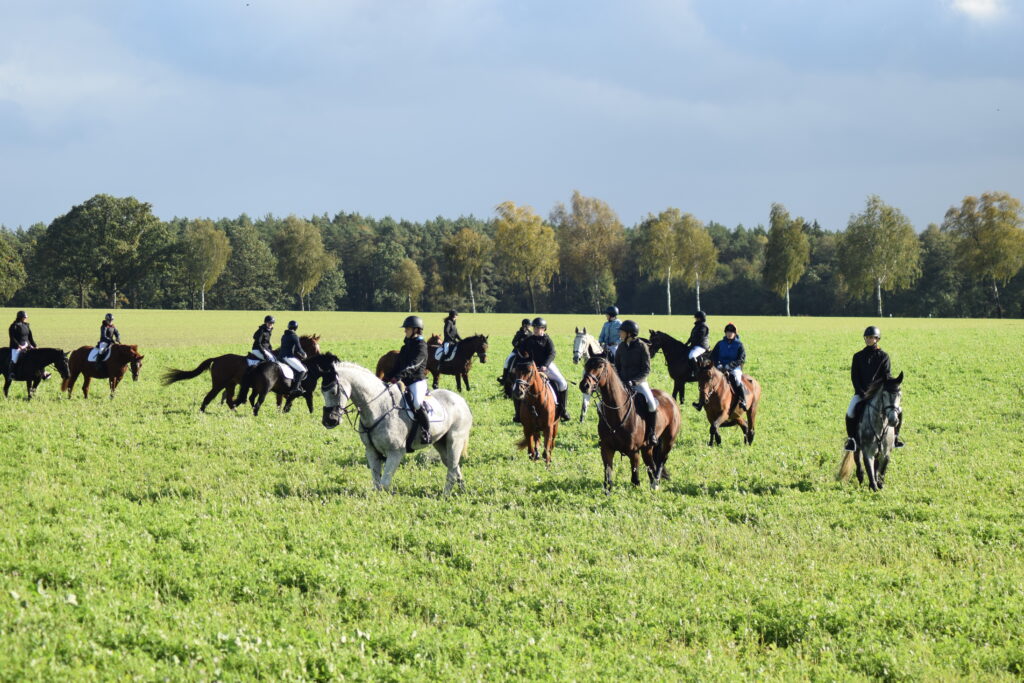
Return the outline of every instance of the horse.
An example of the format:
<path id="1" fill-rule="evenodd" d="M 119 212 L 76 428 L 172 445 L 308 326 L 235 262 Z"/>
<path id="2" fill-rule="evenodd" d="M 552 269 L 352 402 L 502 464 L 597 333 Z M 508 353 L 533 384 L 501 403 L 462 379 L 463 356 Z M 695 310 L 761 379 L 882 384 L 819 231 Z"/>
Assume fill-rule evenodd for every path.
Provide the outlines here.
<path id="1" fill-rule="evenodd" d="M 364 367 L 334 359 L 324 369 L 321 389 L 325 403 L 322 422 L 327 429 L 339 426 L 343 415 L 350 412 L 349 401 L 355 406 L 355 419 L 376 490 L 390 490 L 393 476 L 406 452 L 406 441 L 410 428 L 418 431 L 410 446 L 416 450 L 424 448 L 415 420 L 403 405 L 403 389 L 395 384 L 385 384 Z M 432 442 L 448 470 L 443 495 L 447 496 L 455 484 L 465 491 L 460 462 L 466 453 L 473 417 L 465 400 L 458 394 L 444 389 L 429 393 L 442 416 L 440 420 L 431 423 Z"/>
<path id="2" fill-rule="evenodd" d="M 8 370 L 10 363 L 10 350 L 5 354 L 0 355 L 0 370 L 3 374 L 4 380 L 3 393 L 6 399 L 12 381 L 26 381 L 28 397 L 30 401 L 44 377 L 46 367 L 52 364 L 65 381 L 69 374 L 68 358 L 62 349 L 52 348 L 36 348 L 22 351 L 16 366 L 14 379 L 9 376 Z"/>
<path id="3" fill-rule="evenodd" d="M 669 374 L 674 382 L 672 396 L 681 406 L 685 401 L 685 383 L 698 381 L 687 358 L 691 347 L 664 332 L 651 330 L 649 350 L 652 358 L 660 349 L 665 357 Z"/>
<path id="4" fill-rule="evenodd" d="M 624 386 L 612 364 L 606 358 L 592 357 L 585 365 L 585 374 L 579 385 L 582 392 L 589 394 L 600 392 L 600 399 L 597 408 L 599 418 L 598 431 L 602 459 L 604 466 L 604 489 L 607 494 L 611 492 L 614 458 L 616 451 L 629 458 L 631 463 L 631 483 L 636 486 L 640 485 L 639 472 L 641 456 L 646 465 L 652 490 L 658 490 L 662 478 L 667 478 L 666 461 L 680 429 L 681 417 L 678 405 L 666 392 L 656 389 L 651 390 L 658 404 L 658 415 L 655 425 L 656 445 L 650 446 L 645 444 L 645 423 L 636 411 L 636 401 L 645 401 L 642 395 L 632 394 Z"/>
<path id="5" fill-rule="evenodd" d="M 62 382 L 62 391 L 66 391 L 70 399 L 72 396 L 73 388 L 79 375 L 83 376 L 82 392 L 87 399 L 91 378 L 107 378 L 110 389 L 109 399 L 113 399 L 117 387 L 125 375 L 126 368 L 130 368 L 132 381 L 138 381 L 144 355 L 139 354 L 137 345 L 112 344 L 107 360 L 102 362 L 102 373 L 96 363 L 88 361 L 88 356 L 94 346 L 83 346 L 71 352 L 69 359 L 70 376 Z"/>
<path id="6" fill-rule="evenodd" d="M 166 386 L 179 381 L 192 379 L 209 370 L 213 387 L 205 396 L 200 407 L 200 412 L 205 412 L 208 405 L 220 392 L 224 391 L 222 399 L 233 410 L 236 404 L 232 400 L 235 387 L 241 383 L 249 367 L 245 356 L 234 354 L 225 354 L 220 356 L 207 358 L 194 370 L 187 371 L 170 368 L 166 370 L 162 378 L 162 384 Z M 300 343 L 308 358 L 320 354 L 319 340 L 321 335 L 305 335 L 300 338 Z M 312 412 L 312 396 L 307 394 L 306 398 L 309 411 Z"/>
<path id="7" fill-rule="evenodd" d="M 380 379 L 385 379 L 392 370 L 400 352 L 397 350 L 391 350 L 380 357 L 377 363 L 375 371 L 376 376 Z M 427 347 L 440 345 L 442 339 L 441 335 L 435 334 L 429 337 L 427 341 Z"/>
<path id="8" fill-rule="evenodd" d="M 276 394 L 279 406 L 283 397 L 285 402 L 281 412 L 289 413 L 294 398 L 291 394 L 292 384 L 287 380 L 279 363 L 265 361 L 253 367 L 245 375 L 239 387 L 238 398 L 233 401 L 232 408 L 245 403 L 247 397 L 256 417 L 268 393 L 272 391 Z M 307 400 L 307 404 L 312 414 L 312 393 L 323 371 L 322 361 L 326 356 L 338 360 L 333 354 L 319 354 L 306 359 L 307 374 L 303 381 L 303 391 L 301 395 Z"/>
<path id="9" fill-rule="evenodd" d="M 744 442 L 748 445 L 753 444 L 755 433 L 755 421 L 761 394 L 761 388 L 757 380 L 744 373 L 742 379 L 748 394 L 747 406 L 745 411 L 740 408 L 738 400 L 734 402 L 734 392 L 730 383 L 724 373 L 715 368 L 707 357 L 702 357 L 698 363 L 697 376 L 707 418 L 710 424 L 709 446 L 721 445 L 721 437 L 717 428 L 739 425 L 744 434 Z M 746 419 L 742 416 L 746 412 Z"/>
<path id="10" fill-rule="evenodd" d="M 581 361 L 585 364 L 591 357 L 600 356 L 605 357 L 604 350 L 594 337 L 587 333 L 586 326 L 581 330 L 576 327 L 573 345 L 573 363 L 578 365 Z M 581 411 L 579 421 L 582 424 L 585 420 L 591 398 L 589 394 L 584 393 L 582 396 Z"/>
<path id="11" fill-rule="evenodd" d="M 846 450 L 840 464 L 836 479 L 840 481 L 848 481 L 855 462 L 858 481 L 863 484 L 865 469 L 871 491 L 881 490 L 884 486 L 886 472 L 895 443 L 895 428 L 900 419 L 901 407 L 901 385 L 904 377 L 902 371 L 897 378 L 878 379 L 869 387 L 861 404 L 864 408 L 858 427 L 856 452 Z"/>
<path id="12" fill-rule="evenodd" d="M 433 377 L 432 387 L 435 391 L 439 386 L 439 374 L 455 375 L 457 383 L 457 389 L 460 393 L 464 382 L 467 391 L 471 390 L 468 374 L 471 367 L 473 354 L 477 355 L 481 363 L 486 363 L 486 353 L 488 349 L 488 336 L 478 334 L 461 340 L 456 343 L 456 348 L 452 359 L 438 361 L 435 357 L 435 353 L 439 345 L 435 346 L 428 345 L 427 369 Z"/>
<path id="13" fill-rule="evenodd" d="M 544 457 L 546 465 L 550 467 L 551 455 L 556 439 L 560 421 L 558 408 L 554 389 L 532 361 L 514 364 L 511 373 L 511 397 L 518 402 L 519 415 L 524 435 L 518 443 L 518 448 L 526 448 L 529 454 L 530 460 L 540 460 L 539 448 L 542 435 L 544 443 Z"/>

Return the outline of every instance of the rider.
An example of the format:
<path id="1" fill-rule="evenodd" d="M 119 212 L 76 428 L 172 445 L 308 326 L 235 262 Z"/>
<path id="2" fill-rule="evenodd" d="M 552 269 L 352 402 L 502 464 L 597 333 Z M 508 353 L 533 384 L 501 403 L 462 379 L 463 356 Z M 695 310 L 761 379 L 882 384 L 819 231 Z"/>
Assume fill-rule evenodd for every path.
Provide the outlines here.
<path id="1" fill-rule="evenodd" d="M 724 328 L 725 337 L 717 343 L 711 353 L 710 359 L 713 365 L 725 375 L 738 399 L 740 410 L 747 410 L 746 390 L 742 380 L 742 368 L 746 359 L 744 346 L 738 336 L 736 326 L 730 322 Z M 699 411 L 703 406 L 703 396 L 695 406 L 700 405 Z"/>
<path id="2" fill-rule="evenodd" d="M 299 337 L 297 333 L 298 321 L 293 320 L 288 323 L 286 331 L 282 336 L 278 354 L 281 360 L 291 367 L 296 373 L 290 393 L 290 397 L 296 397 L 304 393 L 302 384 L 308 373 L 306 366 L 301 361 L 307 358 L 306 352 L 302 349 Z"/>
<path id="3" fill-rule="evenodd" d="M 555 388 L 558 404 L 559 416 L 562 421 L 569 421 L 566 404 L 568 389 L 568 384 L 554 362 L 556 355 L 554 344 L 547 334 L 547 324 L 543 318 L 538 317 L 532 320 L 533 334 L 525 338 L 517 348 L 520 356 L 534 362 L 540 372 L 545 372 Z"/>
<path id="4" fill-rule="evenodd" d="M 390 374 L 385 378 L 385 382 L 395 383 L 400 380 L 405 383 L 406 391 L 413 408 L 415 420 L 421 431 L 421 439 L 424 444 L 431 444 L 429 419 L 423 407 L 423 401 L 427 394 L 426 370 L 427 354 L 427 344 L 423 337 L 423 320 L 418 316 L 409 315 L 403 322 L 405 340 Z"/>
<path id="5" fill-rule="evenodd" d="M 850 402 L 846 414 L 846 429 L 848 438 L 844 447 L 846 451 L 855 451 L 857 447 L 856 442 L 857 427 L 862 411 L 857 411 L 857 406 L 863 400 L 868 389 L 876 379 L 891 379 L 891 367 L 889 355 L 877 346 L 881 337 L 881 330 L 876 326 L 868 326 L 864 332 L 865 348 L 853 355 L 851 367 L 851 377 L 855 393 Z M 902 413 L 900 413 L 899 421 L 895 426 L 895 448 L 901 448 L 905 445 L 898 434 L 902 425 Z"/>
<path id="6" fill-rule="evenodd" d="M 440 360 L 446 358 L 453 346 L 462 340 L 456 328 L 456 320 L 458 316 L 458 312 L 453 309 L 448 312 L 448 316 L 444 319 L 443 338 L 442 346 L 436 351 L 435 359 Z"/>
<path id="7" fill-rule="evenodd" d="M 504 362 L 502 375 L 498 379 L 498 383 L 504 386 L 506 382 L 507 376 L 514 359 L 516 358 L 519 345 L 531 334 L 530 327 L 531 322 L 529 318 L 524 318 L 521 322 L 521 326 L 515 334 L 512 343 L 513 349 Z"/>
<path id="8" fill-rule="evenodd" d="M 605 313 L 607 321 L 603 326 L 598 339 L 609 360 L 614 360 L 616 351 L 620 342 L 620 336 L 619 334 L 621 323 L 617 318 L 620 310 L 614 305 L 606 308 Z"/>
<path id="9" fill-rule="evenodd" d="M 114 316 L 110 313 L 106 313 L 101 324 L 100 337 L 96 347 L 95 363 L 101 368 L 105 360 L 104 356 L 111 345 L 115 343 L 120 343 L 120 339 L 119 332 L 114 324 Z"/>
<path id="10" fill-rule="evenodd" d="M 696 359 L 708 351 L 709 346 L 709 329 L 706 323 L 706 313 L 701 310 L 697 310 L 694 315 L 695 322 L 690 334 L 687 344 L 690 348 L 688 359 L 691 371 L 696 371 Z"/>
<path id="11" fill-rule="evenodd" d="M 249 355 L 254 358 L 265 361 L 276 362 L 276 359 L 273 353 L 271 343 L 271 333 L 275 323 L 275 318 L 268 314 L 264 319 L 264 323 L 258 327 L 253 336 L 253 344 Z"/>
<path id="12" fill-rule="evenodd" d="M 18 311 L 15 320 L 9 327 L 10 349 L 10 359 L 8 371 L 9 378 L 13 380 L 15 376 L 16 364 L 21 353 L 26 350 L 36 348 L 36 344 L 33 338 L 26 311 Z"/>
<path id="13" fill-rule="evenodd" d="M 621 342 L 615 355 L 614 364 L 619 377 L 627 386 L 642 394 L 646 401 L 647 411 L 642 415 L 645 425 L 645 441 L 648 446 L 656 445 L 655 429 L 658 404 L 647 381 L 651 368 L 650 355 L 646 344 L 638 340 L 639 328 L 634 320 L 626 320 L 621 323 L 619 334 Z"/>

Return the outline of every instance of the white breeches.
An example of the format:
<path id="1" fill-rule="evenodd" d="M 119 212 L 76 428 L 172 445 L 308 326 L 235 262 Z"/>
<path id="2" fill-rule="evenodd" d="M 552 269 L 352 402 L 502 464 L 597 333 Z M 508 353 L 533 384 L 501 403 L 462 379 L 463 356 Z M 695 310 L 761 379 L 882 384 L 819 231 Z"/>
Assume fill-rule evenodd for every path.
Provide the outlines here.
<path id="1" fill-rule="evenodd" d="M 418 410 L 421 406 L 427 394 L 428 385 L 426 380 L 424 379 L 412 383 L 407 386 L 407 389 L 412 401 L 414 410 Z"/>
<path id="2" fill-rule="evenodd" d="M 504 368 L 506 371 L 510 369 L 513 361 L 517 354 L 515 350 L 512 351 L 506 359 L 504 363 Z"/>
<path id="3" fill-rule="evenodd" d="M 653 393 L 647 381 L 633 383 L 634 388 L 637 392 L 642 394 L 645 397 L 647 404 L 649 412 L 655 412 L 658 407 L 658 403 L 653 394 Z"/>
<path id="4" fill-rule="evenodd" d="M 728 370 L 723 367 L 718 369 L 724 374 L 731 375 L 736 385 L 742 384 L 742 368 L 740 367 L 735 368 Z"/>
<path id="5" fill-rule="evenodd" d="M 690 349 L 688 356 L 688 359 L 694 359 L 702 355 L 708 351 L 704 348 L 699 346 L 695 346 Z"/>
<path id="6" fill-rule="evenodd" d="M 250 354 L 257 358 L 263 359 L 265 361 L 275 362 L 278 360 L 272 355 L 274 354 L 268 352 L 266 353 L 258 349 L 251 349 Z"/>
<path id="7" fill-rule="evenodd" d="M 851 418 L 855 417 L 855 411 L 856 407 L 863 399 L 859 396 L 856 393 L 851 399 L 846 413 L 847 417 Z"/>
<path id="8" fill-rule="evenodd" d="M 17 363 L 19 357 L 25 347 L 18 348 L 11 348 L 11 359 L 10 361 L 12 365 Z"/>
<path id="9" fill-rule="evenodd" d="M 298 358 L 294 357 L 287 357 L 282 359 L 284 362 L 298 373 L 303 373 L 307 372 L 307 368 L 304 365 Z"/>
<path id="10" fill-rule="evenodd" d="M 547 366 L 547 374 L 552 383 L 557 391 L 561 392 L 568 390 L 568 384 L 561 372 L 553 362 Z"/>

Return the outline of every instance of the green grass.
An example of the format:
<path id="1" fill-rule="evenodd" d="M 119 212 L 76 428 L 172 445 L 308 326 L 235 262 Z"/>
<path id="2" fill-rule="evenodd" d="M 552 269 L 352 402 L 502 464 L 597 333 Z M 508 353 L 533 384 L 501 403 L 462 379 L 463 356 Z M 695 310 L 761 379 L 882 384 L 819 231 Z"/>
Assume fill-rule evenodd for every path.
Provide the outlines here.
<path id="1" fill-rule="evenodd" d="M 681 436 L 669 459 L 672 479 L 658 492 L 630 487 L 624 460 L 616 466 L 614 495 L 604 496 L 595 420 L 563 427 L 550 471 L 514 448 L 519 435 L 493 380 L 521 315 L 462 315 L 460 330 L 492 334 L 490 362 L 472 371 L 474 428 L 463 470 L 469 492 L 441 500 L 444 470 L 431 451 L 410 456 L 396 475 L 394 494 L 374 494 L 357 435 L 350 429 L 326 430 L 302 408 L 286 416 L 269 409 L 257 418 L 213 404 L 207 416 L 197 412 L 208 377 L 161 388 L 157 377 L 165 366 L 193 368 L 206 356 L 246 350 L 261 313 L 123 311 L 117 320 L 126 341 L 140 344 L 147 357 L 140 382 L 123 384 L 112 402 L 100 386 L 91 400 L 61 398 L 53 380 L 29 403 L 20 384 L 0 406 L 0 487 L 0 679 L 139 678 L 399 679 L 794 678 L 1018 678 L 1024 674 L 1024 511 L 1023 507 L 1021 321 L 884 320 L 883 345 L 903 371 L 907 448 L 896 454 L 883 493 L 833 481 L 849 393 L 849 363 L 867 319 L 736 318 L 753 373 L 765 389 L 756 445 L 744 448 L 737 429 L 723 430 L 723 448 L 707 448 L 707 420 L 684 406 Z M 279 323 L 298 317 L 302 332 L 320 332 L 324 348 L 370 368 L 381 353 L 400 344 L 402 313 L 280 313 Z M 102 311 L 29 311 L 38 342 L 68 348 L 94 343 Z M 575 325 L 600 329 L 599 316 L 549 316 L 562 370 L 575 382 L 570 343 Z M 638 317 L 639 323 L 685 337 L 688 318 Z M 663 360 L 656 357 L 652 385 L 670 387 Z M 442 314 L 428 314 L 429 331 L 440 331 Z"/>

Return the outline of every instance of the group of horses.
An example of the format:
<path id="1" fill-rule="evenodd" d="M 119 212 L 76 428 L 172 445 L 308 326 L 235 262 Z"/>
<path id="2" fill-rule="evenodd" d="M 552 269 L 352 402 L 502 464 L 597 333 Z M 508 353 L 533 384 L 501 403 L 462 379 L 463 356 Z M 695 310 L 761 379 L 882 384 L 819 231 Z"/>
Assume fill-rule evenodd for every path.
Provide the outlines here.
<path id="1" fill-rule="evenodd" d="M 110 391 L 110 398 L 114 397 L 117 388 L 129 368 L 134 382 L 138 380 L 145 356 L 139 353 L 137 345 L 113 344 L 109 348 L 105 359 L 98 362 L 87 360 L 93 346 L 82 346 L 68 354 L 61 349 L 46 347 L 30 349 L 21 352 L 12 377 L 10 371 L 10 349 L 5 349 L 0 355 L 0 370 L 4 378 L 3 395 L 8 398 L 10 386 L 15 381 L 25 381 L 29 400 L 35 395 L 40 384 L 48 375 L 47 369 L 52 365 L 62 379 L 61 391 L 67 393 L 70 398 L 79 375 L 83 377 L 82 388 L 84 397 L 88 398 L 91 379 L 107 379 Z"/>

